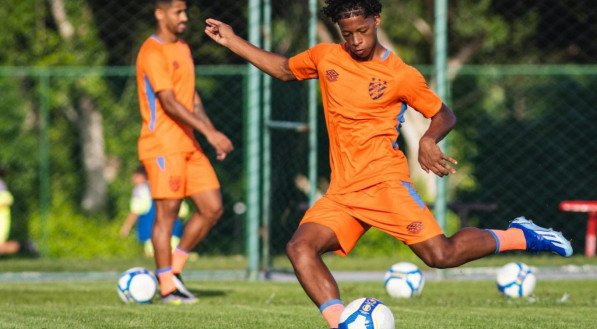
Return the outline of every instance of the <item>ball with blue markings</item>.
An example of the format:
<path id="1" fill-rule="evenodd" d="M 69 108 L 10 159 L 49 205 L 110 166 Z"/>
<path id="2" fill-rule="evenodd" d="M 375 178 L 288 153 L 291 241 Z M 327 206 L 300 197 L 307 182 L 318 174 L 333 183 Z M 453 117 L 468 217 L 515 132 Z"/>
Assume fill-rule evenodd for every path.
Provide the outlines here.
<path id="1" fill-rule="evenodd" d="M 505 297 L 516 298 L 527 297 L 533 293 L 536 283 L 536 278 L 531 268 L 525 264 L 520 262 L 513 262 L 507 264 L 500 268 L 497 274 L 496 283 L 498 289 Z"/>
<path id="2" fill-rule="evenodd" d="M 385 274 L 384 279 L 384 285 L 387 292 L 392 298 L 410 298 L 421 294 L 424 286 L 425 280 L 422 272 L 415 264 L 408 262 L 399 262 L 390 267 Z"/>
<path id="3" fill-rule="evenodd" d="M 395 322 L 394 317 L 390 309 L 381 301 L 375 298 L 365 297 L 354 300 L 348 304 L 340 316 L 339 329 L 395 329 Z"/>
<path id="4" fill-rule="evenodd" d="M 156 293 L 158 285 L 155 275 L 147 269 L 140 267 L 135 267 L 121 273 L 118 280 L 117 289 L 118 294 L 122 301 L 128 303 L 147 304 L 151 302 Z"/>

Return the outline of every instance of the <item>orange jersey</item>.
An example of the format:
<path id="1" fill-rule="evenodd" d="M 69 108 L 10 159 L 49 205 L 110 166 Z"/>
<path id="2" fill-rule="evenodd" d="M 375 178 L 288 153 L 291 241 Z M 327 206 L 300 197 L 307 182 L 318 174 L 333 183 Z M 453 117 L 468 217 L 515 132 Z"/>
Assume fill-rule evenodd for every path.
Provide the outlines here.
<path id="1" fill-rule="evenodd" d="M 440 110 L 442 101 L 427 85 L 424 78 L 418 70 L 406 64 L 396 55 L 389 51 L 381 58 L 362 62 L 353 59 L 347 49 L 342 44 L 320 44 L 289 59 L 290 69 L 298 80 L 318 78 L 320 85 L 330 146 L 331 181 L 328 193 L 335 194 L 357 191 L 385 181 L 403 179 L 409 175 L 405 156 L 396 146 L 399 121 L 408 105 L 428 118 L 434 115 Z"/>
<path id="2" fill-rule="evenodd" d="M 138 142 L 138 151 L 140 160 L 177 153 L 190 152 L 200 148 L 194 137 L 192 128 L 173 119 L 165 112 L 156 96 L 159 91 L 172 90 L 177 100 L 189 111 L 193 111 L 195 92 L 195 77 L 193 60 L 188 45 L 181 40 L 173 43 L 162 42 L 154 35 L 145 41 L 140 50 L 137 58 L 136 69 L 137 84 L 142 121 L 141 133 Z"/>

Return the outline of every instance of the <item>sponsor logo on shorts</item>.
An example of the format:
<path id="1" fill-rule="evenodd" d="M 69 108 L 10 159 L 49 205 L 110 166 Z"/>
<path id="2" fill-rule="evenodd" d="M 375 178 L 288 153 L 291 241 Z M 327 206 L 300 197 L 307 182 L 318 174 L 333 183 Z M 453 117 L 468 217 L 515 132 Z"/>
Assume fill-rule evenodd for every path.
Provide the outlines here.
<path id="1" fill-rule="evenodd" d="M 170 188 L 173 192 L 177 192 L 181 187 L 181 178 L 178 176 L 170 176 L 169 182 L 169 186 Z"/>
<path id="2" fill-rule="evenodd" d="M 410 223 L 407 227 L 407 230 L 412 233 L 416 234 L 420 233 L 423 229 L 423 223 L 419 221 L 418 221 Z"/>

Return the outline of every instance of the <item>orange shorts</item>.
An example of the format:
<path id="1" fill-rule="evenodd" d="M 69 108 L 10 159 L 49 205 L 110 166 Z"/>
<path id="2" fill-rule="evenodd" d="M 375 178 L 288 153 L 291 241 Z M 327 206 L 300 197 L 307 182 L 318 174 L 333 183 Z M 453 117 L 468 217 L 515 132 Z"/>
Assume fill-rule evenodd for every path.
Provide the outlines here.
<path id="1" fill-rule="evenodd" d="M 300 224 L 309 223 L 316 223 L 330 228 L 335 234 L 339 242 L 340 250 L 333 250 L 340 255 L 347 255 L 354 247 L 360 238 L 370 227 L 374 227 L 409 245 L 424 241 L 443 233 L 431 212 L 416 192 L 412 183 L 404 181 L 392 181 L 381 183 L 363 190 L 342 194 L 326 194 L 321 198 L 307 211 Z"/>
<path id="2" fill-rule="evenodd" d="M 194 151 L 192 152 L 175 154 L 142 160 L 147 172 L 152 196 L 155 199 L 181 199 L 194 194 L 208 190 L 219 189 L 220 185 L 214 170 L 208 158 L 201 151 Z"/>

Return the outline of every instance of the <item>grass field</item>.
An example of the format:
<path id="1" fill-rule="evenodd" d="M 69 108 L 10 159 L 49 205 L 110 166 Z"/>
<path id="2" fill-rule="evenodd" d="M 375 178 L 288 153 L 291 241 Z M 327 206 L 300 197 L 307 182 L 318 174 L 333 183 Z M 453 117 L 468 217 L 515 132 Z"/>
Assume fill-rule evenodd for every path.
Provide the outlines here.
<path id="1" fill-rule="evenodd" d="M 149 305 L 130 305 L 121 303 L 115 290 L 115 282 L 99 282 L 0 284 L 0 328 L 236 328 L 325 328 L 325 324 L 319 314 L 317 308 L 309 302 L 297 282 L 262 282 L 226 281 L 188 282 L 189 288 L 199 296 L 199 302 L 194 305 L 173 306 L 156 303 Z M 487 281 L 457 281 L 427 282 L 422 296 L 408 300 L 393 300 L 386 295 L 380 282 L 345 282 L 340 284 L 344 300 L 352 300 L 364 295 L 382 299 L 392 310 L 395 316 L 397 328 L 592 328 L 597 324 L 597 280 L 583 281 L 553 281 L 539 282 L 533 298 L 521 300 L 505 299 L 498 294 L 493 282 Z"/>
<path id="2" fill-rule="evenodd" d="M 308 299 L 297 282 L 284 282 L 228 280 L 187 280 L 187 286 L 199 296 L 199 304 L 177 306 L 163 305 L 156 303 L 149 305 L 130 305 L 122 303 L 117 296 L 114 277 L 92 280 L 64 280 L 49 282 L 32 280 L 0 281 L 0 328 L 259 328 L 326 328 L 325 324 L 317 309 Z M 532 298 L 518 300 L 505 298 L 499 295 L 492 280 L 476 281 L 445 280 L 427 282 L 422 296 L 407 300 L 392 300 L 384 291 L 382 282 L 340 282 L 342 297 L 346 302 L 363 296 L 378 297 L 389 306 L 395 315 L 397 328 L 596 328 L 597 321 L 597 277 L 579 280 L 539 280 Z M 53 260 L 1 259 L 0 271 L 13 273 L 18 277 L 20 271 L 72 272 L 87 271 L 120 271 L 133 266 L 145 266 L 152 269 L 151 260 L 144 259 L 128 260 Z M 498 266 L 510 261 L 523 261 L 533 266 L 595 265 L 595 260 L 582 257 L 565 258 L 548 256 L 535 257 L 513 256 L 491 257 L 468 264 L 468 267 Z M 340 258 L 332 257 L 327 260 L 333 270 L 385 270 L 388 259 L 362 258 Z M 245 263 L 243 258 L 218 257 L 201 257 L 187 266 L 191 271 L 214 270 L 242 270 Z M 276 266 L 286 267 L 285 259 L 276 259 Z"/>
<path id="3" fill-rule="evenodd" d="M 152 258 L 118 259 L 60 259 L 42 258 L 38 259 L 22 258 L 0 258 L 0 272 L 21 272 L 25 271 L 56 272 L 67 271 L 71 272 L 86 271 L 122 271 L 133 266 L 154 267 Z M 535 255 L 509 253 L 487 257 L 461 266 L 465 268 L 500 266 L 508 262 L 518 261 L 523 262 L 531 266 L 543 267 L 547 266 L 588 265 L 597 266 L 597 258 L 587 258 L 580 255 L 564 258 L 549 254 Z M 400 261 L 409 261 L 414 263 L 424 270 L 429 269 L 415 255 L 408 255 L 394 259 L 383 256 L 370 257 L 356 256 L 340 257 L 333 254 L 328 254 L 323 258 L 330 269 L 342 271 L 385 271 L 392 263 Z M 247 268 L 246 258 L 242 256 L 200 256 L 191 258 L 185 266 L 185 270 L 243 270 Z M 285 256 L 278 256 L 273 259 L 273 267 L 283 269 L 292 269 L 288 260 Z"/>

